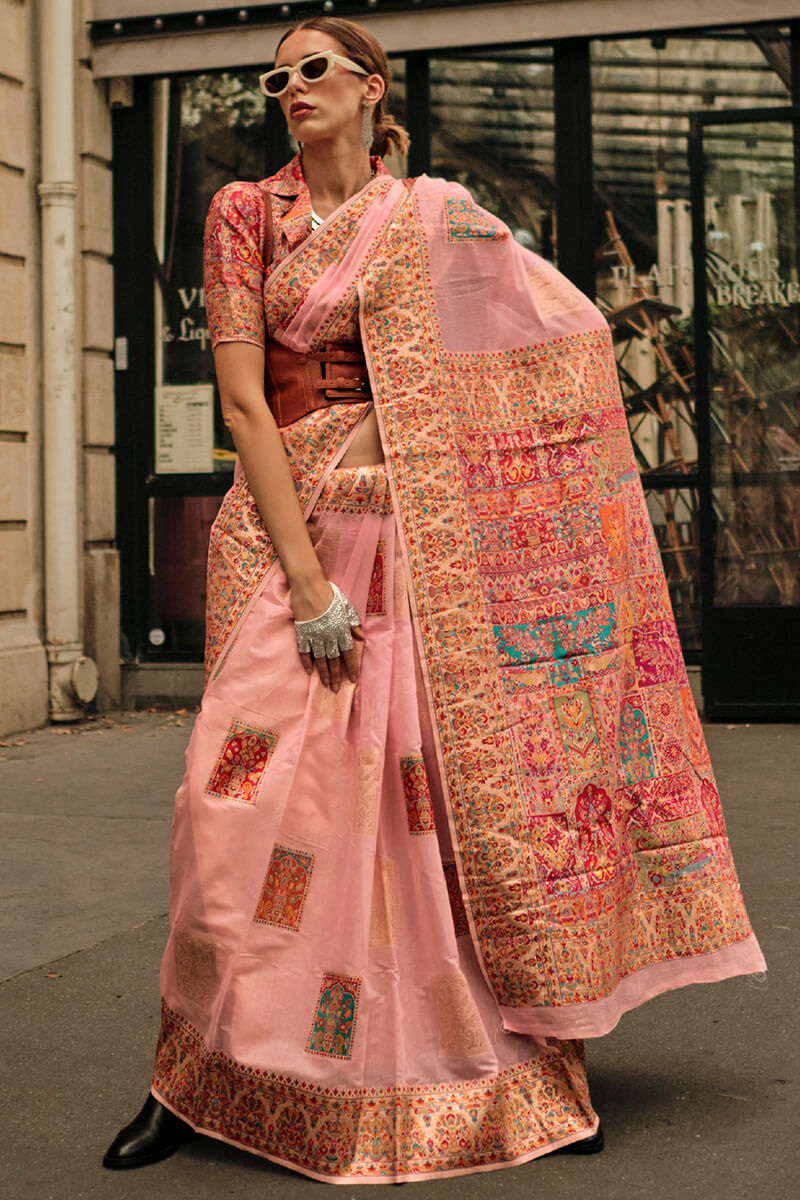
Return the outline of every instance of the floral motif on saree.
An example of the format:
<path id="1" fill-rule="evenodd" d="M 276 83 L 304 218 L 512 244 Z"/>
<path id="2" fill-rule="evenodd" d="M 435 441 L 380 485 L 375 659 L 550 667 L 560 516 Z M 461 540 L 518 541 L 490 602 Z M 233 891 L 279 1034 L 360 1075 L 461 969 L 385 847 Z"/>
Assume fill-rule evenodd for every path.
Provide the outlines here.
<path id="1" fill-rule="evenodd" d="M 560 732 L 564 760 L 570 773 L 582 775 L 603 766 L 602 752 L 592 709 L 591 691 L 566 689 L 555 695 L 553 703 Z"/>
<path id="2" fill-rule="evenodd" d="M 479 239 L 499 240 L 510 237 L 508 230 L 500 227 L 488 214 L 470 199 L 445 199 L 443 210 L 448 241 Z"/>
<path id="3" fill-rule="evenodd" d="M 300 925 L 314 865 L 314 854 L 277 844 L 273 849 L 254 918 L 255 921 L 297 931 Z"/>
<path id="4" fill-rule="evenodd" d="M 358 977 L 347 977 L 334 974 L 326 974 L 321 985 L 316 1011 L 306 1047 L 306 1052 L 349 1060 L 352 1054 L 352 1044 L 355 1032 L 361 981 Z"/>
<path id="5" fill-rule="evenodd" d="M 423 759 L 417 756 L 401 757 L 400 763 L 403 791 L 405 799 L 409 832 L 413 834 L 435 833 L 435 824 L 430 789 Z"/>
<path id="6" fill-rule="evenodd" d="M 210 1002 L 216 991 L 218 984 L 218 976 L 215 945 L 207 933 L 187 928 L 179 925 L 173 933 L 174 957 L 177 986 L 184 997 L 203 1008 Z"/>
<path id="7" fill-rule="evenodd" d="M 433 985 L 436 1000 L 439 1034 L 439 1052 L 442 1057 L 470 1058 L 484 1053 L 487 1048 L 485 1032 L 467 981 L 461 973 L 452 973 L 435 979 Z"/>
<path id="8" fill-rule="evenodd" d="M 367 615 L 386 615 L 385 563 L 386 547 L 384 541 L 379 542 L 372 573 L 367 600 L 366 611 Z"/>
<path id="9" fill-rule="evenodd" d="M 247 804 L 255 804 L 263 776 L 279 736 L 236 719 L 232 723 L 224 742 L 214 769 L 206 788 L 207 794 L 222 799 L 231 799 Z"/>
<path id="10" fill-rule="evenodd" d="M 384 749 L 378 746 L 365 746 L 359 753 L 356 787 L 356 801 L 354 813 L 353 828 L 356 833 L 372 837 L 376 830 L 377 815 L 384 765 Z"/>
<path id="11" fill-rule="evenodd" d="M 396 904 L 397 881 L 396 863 L 393 859 L 385 857 L 376 858 L 370 918 L 369 939 L 370 946 L 380 946 L 393 945 L 396 940 Z"/>

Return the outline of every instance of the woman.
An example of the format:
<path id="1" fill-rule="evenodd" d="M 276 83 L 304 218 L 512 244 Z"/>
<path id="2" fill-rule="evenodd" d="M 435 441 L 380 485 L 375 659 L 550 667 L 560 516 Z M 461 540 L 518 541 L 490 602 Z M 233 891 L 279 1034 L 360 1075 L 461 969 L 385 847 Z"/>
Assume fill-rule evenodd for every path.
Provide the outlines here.
<path id="1" fill-rule="evenodd" d="M 393 180 L 379 155 L 407 138 L 383 111 L 389 64 L 371 34 L 344 19 L 304 20 L 286 35 L 261 86 L 279 102 L 303 153 L 263 185 L 231 183 L 213 199 L 206 232 L 206 296 L 222 405 L 241 464 L 215 524 L 209 553 L 208 682 L 176 802 L 172 846 L 171 934 L 162 965 L 163 1016 L 151 1097 L 103 1160 L 110 1167 L 140 1166 L 171 1154 L 190 1126 L 320 1179 L 339 1183 L 408 1181 L 508 1166 L 557 1149 L 600 1150 L 603 1138 L 587 1092 L 582 1040 L 611 1030 L 623 1012 L 666 989 L 764 967 L 742 903 L 701 730 L 693 707 L 621 406 L 609 330 L 593 305 L 454 183 Z"/>

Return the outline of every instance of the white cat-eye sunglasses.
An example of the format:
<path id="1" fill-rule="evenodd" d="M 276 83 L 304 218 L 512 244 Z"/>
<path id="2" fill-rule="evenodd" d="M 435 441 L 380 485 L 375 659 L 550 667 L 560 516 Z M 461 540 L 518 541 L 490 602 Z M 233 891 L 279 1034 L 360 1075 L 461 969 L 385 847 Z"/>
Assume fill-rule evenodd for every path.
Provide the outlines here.
<path id="1" fill-rule="evenodd" d="M 285 66 L 271 70 L 259 76 L 259 83 L 262 93 L 269 97 L 277 97 L 284 93 L 289 85 L 292 74 L 297 71 L 306 83 L 317 83 L 326 77 L 337 63 L 354 72 L 364 75 L 369 75 L 365 69 L 353 61 L 330 50 L 310 54 L 293 66 Z"/>

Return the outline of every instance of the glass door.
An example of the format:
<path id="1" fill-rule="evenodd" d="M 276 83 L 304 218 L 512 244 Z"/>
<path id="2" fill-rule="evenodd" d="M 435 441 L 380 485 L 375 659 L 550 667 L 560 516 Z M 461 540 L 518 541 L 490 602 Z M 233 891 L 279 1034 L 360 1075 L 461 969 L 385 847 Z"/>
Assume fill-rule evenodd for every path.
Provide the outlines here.
<path id="1" fill-rule="evenodd" d="M 800 109 L 795 107 L 694 114 L 690 132 L 695 303 L 699 480 L 700 484 L 703 633 L 703 686 L 707 716 L 713 719 L 795 719 L 800 716 L 800 332 L 800 275 L 798 271 Z"/>

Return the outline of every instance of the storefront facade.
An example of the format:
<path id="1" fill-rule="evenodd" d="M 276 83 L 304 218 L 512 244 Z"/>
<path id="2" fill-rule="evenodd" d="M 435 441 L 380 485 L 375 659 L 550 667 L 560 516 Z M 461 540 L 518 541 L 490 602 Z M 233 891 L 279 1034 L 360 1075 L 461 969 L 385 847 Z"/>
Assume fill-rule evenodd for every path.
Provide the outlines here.
<path id="1" fill-rule="evenodd" d="M 199 687 L 208 531 L 233 470 L 234 449 L 220 420 L 202 291 L 202 224 L 215 189 L 234 178 L 257 179 L 273 172 L 293 153 L 277 106 L 267 107 L 256 83 L 287 23 L 324 10 L 369 23 L 390 53 L 394 77 L 391 109 L 413 138 L 408 161 L 386 160 L 395 175 L 427 173 L 456 179 L 509 224 L 518 239 L 552 261 L 600 304 L 612 324 L 632 434 L 687 659 L 701 666 L 706 709 L 712 717 L 793 719 L 800 715 L 800 685 L 787 668 L 787 649 L 800 643 L 800 277 L 798 267 L 800 126 L 800 4 L 763 3 L 753 25 L 751 5 L 717 2 L 655 6 L 584 1 L 476 4 L 420 2 L 258 4 L 235 10 L 230 4 L 94 0 L 90 30 L 94 78 L 107 79 L 113 111 L 114 263 L 117 512 L 123 664 L 129 702 L 190 697 Z"/>

